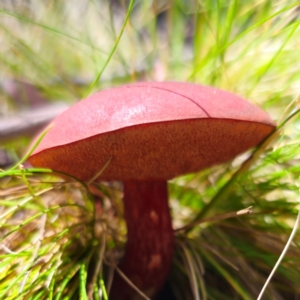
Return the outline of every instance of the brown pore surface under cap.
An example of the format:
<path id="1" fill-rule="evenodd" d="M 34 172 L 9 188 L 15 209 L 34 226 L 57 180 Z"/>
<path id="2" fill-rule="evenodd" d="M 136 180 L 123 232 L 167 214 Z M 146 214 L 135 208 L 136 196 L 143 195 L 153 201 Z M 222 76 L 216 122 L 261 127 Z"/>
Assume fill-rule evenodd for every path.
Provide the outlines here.
<path id="1" fill-rule="evenodd" d="M 111 158 L 110 162 L 98 178 L 98 180 L 127 180 L 131 179 L 146 180 L 153 179 L 157 180 L 162 179 L 167 180 L 183 174 L 191 173 L 228 160 L 256 145 L 273 130 L 273 126 L 266 124 L 223 119 L 201 119 L 197 120 L 173 121 L 138 125 L 95 136 L 73 143 L 48 149 L 31 156 L 30 160 L 33 165 L 46 167 L 70 174 L 82 180 L 88 181 L 96 175 Z"/>

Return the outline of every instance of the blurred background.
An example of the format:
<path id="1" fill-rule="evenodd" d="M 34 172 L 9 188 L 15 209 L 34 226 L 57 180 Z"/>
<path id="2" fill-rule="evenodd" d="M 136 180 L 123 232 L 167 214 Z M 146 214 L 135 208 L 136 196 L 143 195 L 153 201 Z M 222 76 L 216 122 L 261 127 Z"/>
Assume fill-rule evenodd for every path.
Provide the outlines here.
<path id="1" fill-rule="evenodd" d="M 300 1 L 188 0 L 89 0 L 75 1 L 1 0 L 0 5 L 0 168 L 7 170 L 24 157 L 32 139 L 50 120 L 76 102 L 101 89 L 138 81 L 182 81 L 214 86 L 238 94 L 268 112 L 280 129 L 269 144 L 262 147 L 246 166 L 241 164 L 252 154 L 248 152 L 227 164 L 174 180 L 169 185 L 175 230 L 193 222 L 189 228 L 176 231 L 177 244 L 173 267 L 167 284 L 159 299 L 256 299 L 263 285 L 286 243 L 296 220 L 299 202 L 299 154 L 300 28 Z M 5 171 L 0 179 L 0 222 L 1 226 L 0 299 L 107 299 L 106 292 L 109 288 L 110 268 L 104 256 L 121 255 L 126 239 L 126 230 L 122 217 L 120 183 L 112 183 L 95 186 L 93 192 L 102 213 L 96 221 L 102 224 L 95 238 L 94 207 L 85 188 L 77 184 L 65 184 L 51 174 L 34 174 L 19 166 L 11 171 Z M 263 299 L 300 299 L 300 265 L 299 234 L 297 234 L 274 278 L 266 290 Z M 93 283 L 97 292 L 85 295 L 81 289 L 88 279 L 91 251 L 99 246 L 105 254 L 100 258 L 99 281 Z M 238 217 L 226 217 L 226 214 L 251 207 L 252 213 Z M 79 255 L 74 255 L 74 250 L 79 244 L 82 250 Z M 72 223 L 72 229 L 65 231 Z"/>

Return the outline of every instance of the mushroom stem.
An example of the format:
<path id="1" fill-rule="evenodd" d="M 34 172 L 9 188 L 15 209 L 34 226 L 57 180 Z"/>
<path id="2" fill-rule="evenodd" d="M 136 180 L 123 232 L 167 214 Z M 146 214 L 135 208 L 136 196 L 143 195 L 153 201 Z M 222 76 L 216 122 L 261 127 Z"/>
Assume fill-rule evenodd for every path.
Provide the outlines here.
<path id="1" fill-rule="evenodd" d="M 124 182 L 124 213 L 127 226 L 127 242 L 125 256 L 120 264 L 120 268 L 125 275 L 145 294 L 149 297 L 153 297 L 161 288 L 165 282 L 170 269 L 173 253 L 174 236 L 172 226 L 172 222 L 168 202 L 168 190 L 166 181 L 158 180 L 151 180 L 143 181 L 129 180 Z M 116 273 L 111 292 L 112 299 L 135 299 L 136 292 Z"/>

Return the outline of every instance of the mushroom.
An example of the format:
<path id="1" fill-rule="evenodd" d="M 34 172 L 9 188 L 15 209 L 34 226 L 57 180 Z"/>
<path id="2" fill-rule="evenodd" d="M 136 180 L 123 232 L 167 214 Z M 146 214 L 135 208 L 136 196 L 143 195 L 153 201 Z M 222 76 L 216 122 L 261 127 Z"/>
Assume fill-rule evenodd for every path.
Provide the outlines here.
<path id="1" fill-rule="evenodd" d="M 171 216 L 168 204 L 168 195 L 167 180 L 186 174 L 195 172 L 229 160 L 248 149 L 257 145 L 274 130 L 274 124 L 267 114 L 255 106 L 235 95 L 215 88 L 186 83 L 172 82 L 149 82 L 132 84 L 101 91 L 76 104 L 60 115 L 52 122 L 49 130 L 29 159 L 33 166 L 44 167 L 70 174 L 85 182 L 99 174 L 97 181 L 121 180 L 124 185 L 124 213 L 127 226 L 127 242 L 125 255 L 119 266 L 123 273 L 148 297 L 154 297 L 163 285 L 168 275 L 172 259 L 174 239 Z M 115 277 L 110 299 L 136 299 L 137 293 L 119 276 Z M 110 162 L 102 173 L 98 173 L 110 159 Z"/>

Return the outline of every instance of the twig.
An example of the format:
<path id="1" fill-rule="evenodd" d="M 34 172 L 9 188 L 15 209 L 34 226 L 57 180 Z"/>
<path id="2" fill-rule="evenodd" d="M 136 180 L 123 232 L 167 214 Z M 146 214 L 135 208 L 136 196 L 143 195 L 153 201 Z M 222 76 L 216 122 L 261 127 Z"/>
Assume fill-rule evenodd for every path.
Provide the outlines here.
<path id="1" fill-rule="evenodd" d="M 9 140 L 18 137 L 26 135 L 31 135 L 39 131 L 58 115 L 67 109 L 69 106 L 64 103 L 58 102 L 59 103 L 48 104 L 30 111 L 24 111 L 14 115 L 5 117 L 0 119 L 0 141 Z"/>
<path id="2" fill-rule="evenodd" d="M 291 234 L 283 250 L 274 267 L 264 285 L 257 299 L 258 300 L 260 300 L 262 297 L 265 291 L 273 276 L 281 262 L 289 248 L 291 244 L 299 226 L 300 220 L 300 210 L 299 210 L 295 224 Z"/>
<path id="3" fill-rule="evenodd" d="M 124 273 L 116 266 L 115 265 L 115 269 L 122 278 L 137 292 L 143 299 L 148 300 L 152 300 L 146 296 L 142 291 L 137 288 L 139 287 L 136 287 Z"/>
<path id="4" fill-rule="evenodd" d="M 173 230 L 176 232 L 181 231 L 195 227 L 197 225 L 209 222 L 216 222 L 222 220 L 239 216 L 252 213 L 252 206 L 249 207 L 238 211 L 237 211 L 226 213 L 219 215 L 207 218 L 201 220 L 195 221 L 184 226 L 180 228 Z"/>

